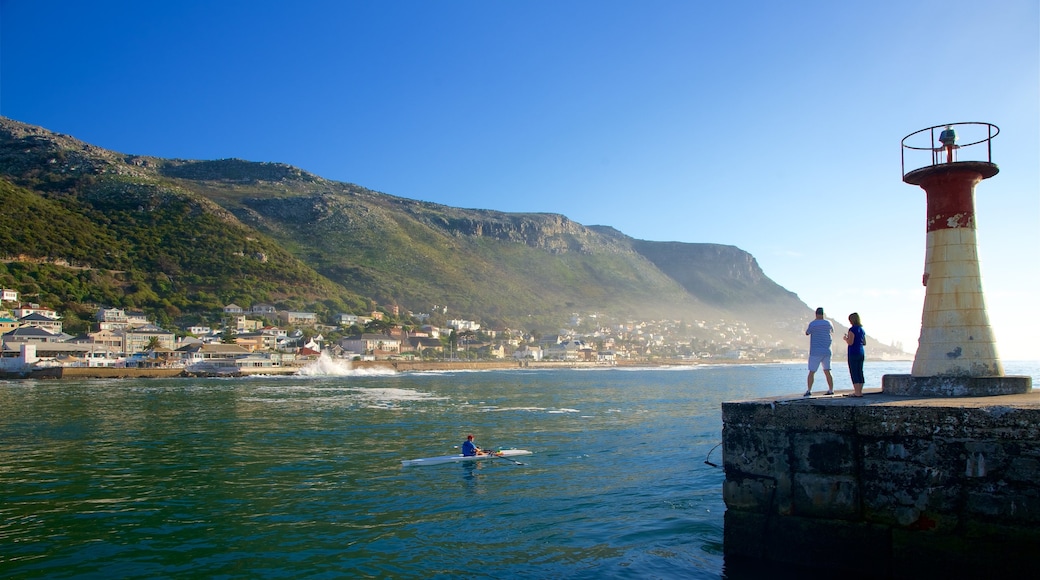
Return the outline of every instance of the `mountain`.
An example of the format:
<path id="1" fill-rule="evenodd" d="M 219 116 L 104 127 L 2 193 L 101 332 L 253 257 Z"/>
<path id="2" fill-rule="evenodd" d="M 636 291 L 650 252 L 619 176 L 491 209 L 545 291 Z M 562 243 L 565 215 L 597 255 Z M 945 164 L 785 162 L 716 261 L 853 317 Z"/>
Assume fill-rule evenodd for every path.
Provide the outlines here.
<path id="1" fill-rule="evenodd" d="M 606 321 L 673 319 L 701 328 L 694 321 L 741 321 L 763 340 L 801 347 L 811 311 L 798 297 L 767 278 L 752 255 L 733 246 L 636 240 L 608 226 L 585 226 L 558 214 L 462 209 L 385 194 L 352 184 L 323 179 L 288 165 L 237 160 L 193 161 L 129 155 L 98 148 L 69 137 L 0 116 L 0 284 L 85 316 L 91 303 L 147 309 L 166 323 L 217 318 L 223 305 L 264 302 L 326 314 L 341 312 L 367 313 L 376 305 L 424 313 L 447 311 L 447 318 L 474 319 L 489 327 L 513 327 L 554 333 L 577 313 Z"/>

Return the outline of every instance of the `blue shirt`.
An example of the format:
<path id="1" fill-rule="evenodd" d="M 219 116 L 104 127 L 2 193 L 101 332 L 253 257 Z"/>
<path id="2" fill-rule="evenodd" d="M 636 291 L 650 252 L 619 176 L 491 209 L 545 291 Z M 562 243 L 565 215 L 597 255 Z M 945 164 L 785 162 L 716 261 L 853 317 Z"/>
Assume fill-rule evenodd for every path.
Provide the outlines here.
<path id="1" fill-rule="evenodd" d="M 462 444 L 462 456 L 473 456 L 477 455 L 476 446 L 472 441 L 468 440 Z"/>
<path id="2" fill-rule="evenodd" d="M 855 339 L 852 344 L 848 345 L 847 356 L 850 358 L 858 357 L 862 359 L 865 355 L 865 331 L 862 326 L 851 326 L 850 331 Z"/>
<path id="3" fill-rule="evenodd" d="M 815 319 L 810 322 L 805 334 L 810 336 L 810 356 L 817 355 L 827 355 L 831 354 L 831 347 L 833 328 L 830 322 L 824 319 Z"/>

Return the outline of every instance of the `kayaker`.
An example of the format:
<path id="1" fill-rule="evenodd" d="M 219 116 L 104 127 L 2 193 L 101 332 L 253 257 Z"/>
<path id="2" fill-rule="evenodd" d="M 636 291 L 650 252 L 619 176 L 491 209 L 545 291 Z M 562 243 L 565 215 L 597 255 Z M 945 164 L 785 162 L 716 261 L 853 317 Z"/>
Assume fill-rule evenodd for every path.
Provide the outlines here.
<path id="1" fill-rule="evenodd" d="M 474 438 L 473 435 L 468 435 L 466 440 L 461 447 L 463 456 L 475 456 L 484 453 L 473 441 Z"/>

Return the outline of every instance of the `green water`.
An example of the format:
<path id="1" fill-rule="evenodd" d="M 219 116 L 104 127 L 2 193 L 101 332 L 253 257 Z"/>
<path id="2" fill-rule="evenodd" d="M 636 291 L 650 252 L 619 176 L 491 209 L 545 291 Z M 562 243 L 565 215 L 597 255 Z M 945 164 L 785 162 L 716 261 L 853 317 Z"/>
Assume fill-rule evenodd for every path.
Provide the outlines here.
<path id="1" fill-rule="evenodd" d="M 721 401 L 802 392 L 806 373 L 800 364 L 679 369 L 530 371 L 217 379 L 20 382 L 0 382 L 0 576 L 26 578 L 288 578 L 504 578 L 717 578 L 724 575 L 722 470 L 704 462 L 720 463 Z M 469 432 L 483 445 L 533 450 L 520 466 L 504 460 L 403 468 L 400 460 L 453 453 Z M 868 385 L 879 383 L 881 373 L 908 371 L 908 363 L 867 365 Z"/>

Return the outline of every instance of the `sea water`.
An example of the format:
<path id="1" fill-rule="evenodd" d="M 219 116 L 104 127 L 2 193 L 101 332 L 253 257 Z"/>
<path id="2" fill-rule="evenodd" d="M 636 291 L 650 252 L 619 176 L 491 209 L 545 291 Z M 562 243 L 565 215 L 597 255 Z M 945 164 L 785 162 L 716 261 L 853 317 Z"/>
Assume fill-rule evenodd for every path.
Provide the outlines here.
<path id="1" fill-rule="evenodd" d="M 724 578 L 721 451 L 721 401 L 802 394 L 805 382 L 804 364 L 589 370 L 517 370 L 429 373 L 360 373 L 335 365 L 308 371 L 309 376 L 239 378 L 0 382 L 0 576 L 25 578 L 452 578 Z M 402 467 L 401 460 L 455 453 L 468 433 L 482 446 L 529 449 L 534 455 L 461 464 Z M 879 386 L 883 373 L 908 373 L 910 363 L 867 363 L 867 388 Z M 1040 365 L 1004 363 L 1008 374 L 1038 375 Z M 838 389 L 849 388 L 846 371 L 835 368 Z"/>

